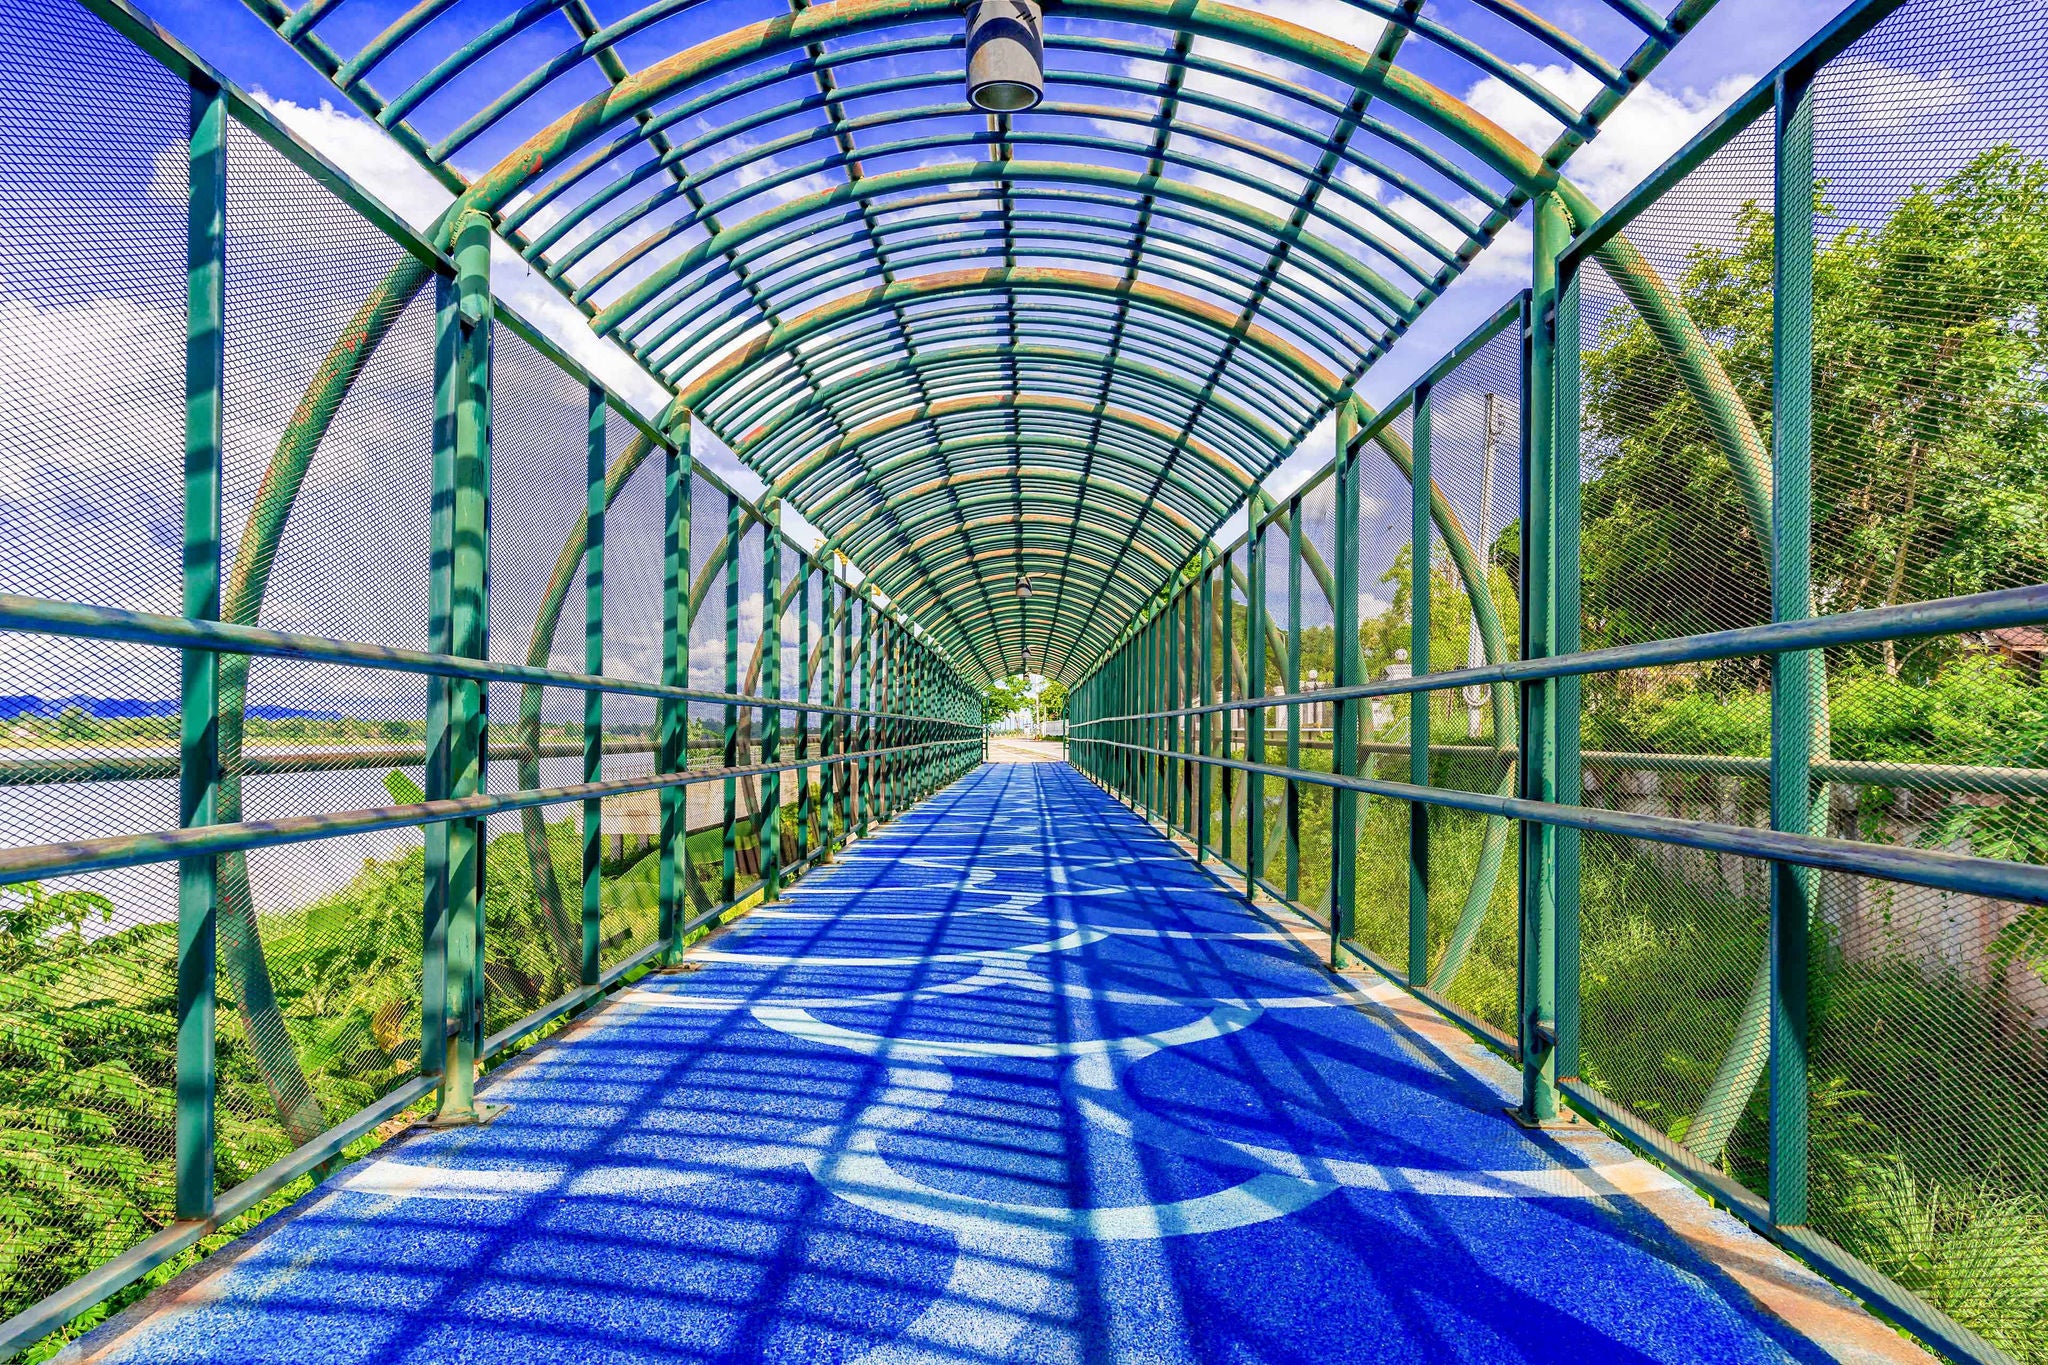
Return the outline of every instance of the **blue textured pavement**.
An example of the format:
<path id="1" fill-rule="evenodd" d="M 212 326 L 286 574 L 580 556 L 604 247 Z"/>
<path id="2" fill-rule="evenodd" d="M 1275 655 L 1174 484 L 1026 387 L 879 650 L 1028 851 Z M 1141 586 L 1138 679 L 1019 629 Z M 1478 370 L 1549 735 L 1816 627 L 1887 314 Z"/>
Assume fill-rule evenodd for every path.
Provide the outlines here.
<path id="1" fill-rule="evenodd" d="M 126 1362 L 939 1362 L 1772 1361 L 1827 1359 L 1759 1313 L 1730 1282 L 1566 1146 L 1512 1125 L 1497 1092 L 1307 959 L 1296 942 L 1068 767 L 988 766 L 877 833 L 787 896 L 692 952 L 697 970 L 650 977 L 483 1088 L 511 1110 L 489 1128 L 411 1133 L 328 1183 L 179 1298 L 101 1338 L 94 1359 Z"/>

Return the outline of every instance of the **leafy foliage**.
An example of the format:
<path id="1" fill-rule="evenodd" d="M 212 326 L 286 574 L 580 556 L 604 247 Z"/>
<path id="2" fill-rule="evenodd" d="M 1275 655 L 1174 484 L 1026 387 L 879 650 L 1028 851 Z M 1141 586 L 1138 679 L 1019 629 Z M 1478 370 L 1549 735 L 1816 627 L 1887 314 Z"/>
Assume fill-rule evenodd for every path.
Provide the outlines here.
<path id="1" fill-rule="evenodd" d="M 1820 187 L 1815 198 L 1822 231 L 1815 262 L 1813 577 L 1816 608 L 1836 612 L 2048 579 L 2048 341 L 2039 306 L 2048 293 L 2048 166 L 2007 145 L 1988 150 L 1939 184 L 1914 188 L 1879 225 L 1844 224 Z M 1588 646 L 1676 636 L 1769 617 L 1769 562 L 1732 471 L 1697 405 L 1648 327 L 1628 309 L 1611 311 L 1585 361 L 1587 451 L 1594 470 L 1584 486 L 1584 593 Z M 1709 340 L 1741 399 L 1769 433 L 1774 220 L 1754 202 L 1739 210 L 1733 247 L 1695 246 L 1676 284 L 1689 313 Z M 1888 645 L 1878 649 L 1885 672 L 1896 676 L 1908 660 Z M 1940 664 L 1939 650 L 1921 653 L 1922 676 Z"/>

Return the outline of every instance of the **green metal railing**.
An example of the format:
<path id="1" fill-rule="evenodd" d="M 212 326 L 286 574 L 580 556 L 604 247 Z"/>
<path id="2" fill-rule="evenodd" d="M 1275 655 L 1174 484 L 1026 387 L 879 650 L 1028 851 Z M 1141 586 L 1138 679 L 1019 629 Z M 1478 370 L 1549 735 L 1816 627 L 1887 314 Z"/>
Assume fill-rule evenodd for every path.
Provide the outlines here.
<path id="1" fill-rule="evenodd" d="M 1333 463 L 1284 498 L 1253 494 L 1244 538 L 1189 561 L 1071 695 L 1068 751 L 1083 771 L 1261 894 L 1324 925 L 1333 963 L 1362 962 L 1399 982 L 1520 1064 L 1524 1123 L 1568 1123 L 1573 1108 L 1646 1147 L 1752 1225 L 1954 1360 L 2040 1360 L 2035 1300 L 2048 1248 L 2031 1217 L 2048 1191 L 2037 1117 L 2048 965 L 2037 931 L 2048 896 L 2037 664 L 1997 652 L 2048 620 L 2048 587 L 2024 547 L 1997 547 L 1977 591 L 1925 592 L 1905 532 L 1889 596 L 1853 595 L 1837 505 L 1872 457 L 1862 446 L 1971 383 L 1952 370 L 1911 396 L 1959 344 L 1940 315 L 1845 313 L 1840 277 L 1907 229 L 1929 263 L 1941 232 L 1963 234 L 1961 196 L 2015 175 L 2014 108 L 1954 134 L 1918 177 L 1868 190 L 1849 169 L 1874 157 L 1868 110 L 1897 97 L 1868 71 L 2026 60 L 2009 16 L 1974 16 L 1967 59 L 1939 4 L 1856 4 L 1614 209 L 1599 216 L 1567 186 L 1536 197 L 1534 285 L 1382 411 L 1344 404 Z M 1853 388 L 1854 325 L 1879 327 L 1907 375 L 1896 394 Z M 1914 707 L 1973 678 L 2017 710 L 1935 723 Z M 1932 514 L 1865 498 L 1861 534 Z M 1690 447 L 1702 462 L 1654 484 L 1631 461 L 1636 440 L 1675 471 Z M 2012 403 L 2039 403 L 2039 369 L 2014 359 Z M 2020 206 L 1987 237 L 2039 231 Z M 1761 321 L 1726 310 L 1730 298 L 1757 299 Z M 1746 620 L 1741 593 L 1751 581 L 1768 589 Z M 1658 546 L 1615 538 L 1648 526 Z"/>

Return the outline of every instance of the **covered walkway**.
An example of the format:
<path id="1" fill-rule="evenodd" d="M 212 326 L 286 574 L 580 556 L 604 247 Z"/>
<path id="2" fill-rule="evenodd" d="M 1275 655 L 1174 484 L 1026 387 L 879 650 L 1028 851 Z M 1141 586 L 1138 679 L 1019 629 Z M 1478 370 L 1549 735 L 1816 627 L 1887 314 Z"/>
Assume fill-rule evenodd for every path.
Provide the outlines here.
<path id="1" fill-rule="evenodd" d="M 1333 977 L 1276 921 L 1223 888 L 1174 845 L 1064 764 L 984 765 L 815 876 L 496 1075 L 479 1096 L 511 1107 L 490 1126 L 414 1133 L 347 1171 L 289 1214 L 84 1344 L 94 1362 L 499 1361 L 1824 1361 L 1832 1356 L 1764 1313 L 1698 1248 L 1719 1239 L 1751 1282 L 1766 1268 L 1819 1316 L 1853 1323 L 1844 1300 L 1604 1138 L 1526 1133 L 1507 1118 L 1515 1073 L 1408 1024 L 1400 993 Z M 1676 1197 L 1697 1208 L 1691 1228 L 1673 1229 L 1642 1202 Z"/>

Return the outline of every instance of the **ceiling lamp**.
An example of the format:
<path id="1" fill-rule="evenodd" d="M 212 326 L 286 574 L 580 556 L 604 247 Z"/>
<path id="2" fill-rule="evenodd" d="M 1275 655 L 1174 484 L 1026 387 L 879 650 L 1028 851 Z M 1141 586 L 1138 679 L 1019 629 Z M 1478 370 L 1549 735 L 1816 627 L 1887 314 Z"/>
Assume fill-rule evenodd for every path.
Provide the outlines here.
<path id="1" fill-rule="evenodd" d="M 1016 595 L 1021 600 L 1029 600 L 1032 596 L 1032 589 L 1029 575 L 1021 575 L 1018 580 L 1016 588 Z"/>
<path id="2" fill-rule="evenodd" d="M 967 94 L 973 105 L 991 113 L 1019 113 L 1037 105 L 1043 97 L 1043 59 L 1042 10 L 1036 0 L 970 0 L 966 8 Z"/>

